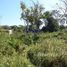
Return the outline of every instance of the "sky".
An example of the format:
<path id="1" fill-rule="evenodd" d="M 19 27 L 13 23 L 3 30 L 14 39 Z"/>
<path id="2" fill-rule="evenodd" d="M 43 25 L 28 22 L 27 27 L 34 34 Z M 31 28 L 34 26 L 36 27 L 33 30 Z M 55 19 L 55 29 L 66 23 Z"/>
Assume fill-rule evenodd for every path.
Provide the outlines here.
<path id="1" fill-rule="evenodd" d="M 0 25 L 24 25 L 24 22 L 25 21 L 21 20 L 20 21 L 21 13 L 20 3 L 22 0 L 0 0 Z M 56 4 L 56 3 L 60 3 L 59 2 L 58 0 L 38 0 L 41 5 L 42 3 L 45 8 L 45 10 L 50 10 L 57 9 Z M 31 0 L 23 0 L 25 3 L 25 4 L 29 6 L 32 5 Z M 36 3 L 36 0 L 32 0 L 35 1 Z"/>

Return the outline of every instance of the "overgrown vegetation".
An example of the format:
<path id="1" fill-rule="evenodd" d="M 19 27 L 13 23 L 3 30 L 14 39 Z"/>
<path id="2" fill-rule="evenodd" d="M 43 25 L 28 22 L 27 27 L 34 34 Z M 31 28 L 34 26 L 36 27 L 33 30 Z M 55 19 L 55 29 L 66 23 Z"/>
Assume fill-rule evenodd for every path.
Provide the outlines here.
<path id="1" fill-rule="evenodd" d="M 30 8 L 27 7 L 24 2 L 21 2 L 21 8 L 22 10 L 21 19 L 24 19 L 26 22 L 26 26 L 1 26 L 0 29 L 0 67 L 67 67 L 67 28 L 62 26 L 59 26 L 57 20 L 53 17 L 51 12 L 46 11 L 45 13 L 44 11 L 44 7 L 38 3 L 34 3 L 33 1 L 33 6 Z M 39 28 L 42 23 L 41 19 L 43 19 L 43 21 L 45 22 L 42 22 L 46 24 L 45 25 L 41 30 Z M 10 30 L 11 28 L 13 32 L 10 35 L 8 31 L 9 30 Z M 44 20 L 47 20 L 47 21 L 44 21 Z"/>
<path id="2" fill-rule="evenodd" d="M 41 33 L 43 32 L 39 33 L 34 33 L 36 34 L 30 33 L 27 34 L 23 32 L 15 32 L 11 35 L 10 35 L 6 32 L 0 32 L 0 67 L 30 67 L 28 66 L 35 67 L 67 67 L 67 31 L 65 30 L 61 30 L 61 31 L 50 33 L 49 32 Z"/>

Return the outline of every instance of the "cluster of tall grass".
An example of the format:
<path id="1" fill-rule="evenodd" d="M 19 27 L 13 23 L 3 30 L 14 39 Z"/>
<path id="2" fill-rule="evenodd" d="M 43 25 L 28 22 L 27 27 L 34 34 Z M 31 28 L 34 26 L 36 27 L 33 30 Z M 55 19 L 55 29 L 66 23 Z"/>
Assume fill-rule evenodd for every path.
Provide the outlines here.
<path id="1" fill-rule="evenodd" d="M 0 67 L 67 67 L 67 31 L 65 30 L 61 30 L 61 31 L 49 33 L 50 32 L 42 33 L 44 32 L 38 33 L 34 33 L 36 34 L 31 33 L 27 33 L 29 34 L 22 32 L 14 32 L 14 33 L 10 35 L 6 32 L 0 32 Z"/>

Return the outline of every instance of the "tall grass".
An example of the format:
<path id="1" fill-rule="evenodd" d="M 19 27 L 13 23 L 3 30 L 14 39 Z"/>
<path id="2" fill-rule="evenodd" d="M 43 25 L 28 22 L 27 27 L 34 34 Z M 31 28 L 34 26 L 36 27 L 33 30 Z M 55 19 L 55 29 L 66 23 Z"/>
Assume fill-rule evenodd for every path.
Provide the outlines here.
<path id="1" fill-rule="evenodd" d="M 36 34 L 31 33 L 27 34 L 22 32 L 15 32 L 11 35 L 7 34 L 9 33 L 4 32 L 0 32 L 0 67 L 67 67 L 67 31 L 63 30 L 61 31 L 50 33 L 49 32 Z"/>

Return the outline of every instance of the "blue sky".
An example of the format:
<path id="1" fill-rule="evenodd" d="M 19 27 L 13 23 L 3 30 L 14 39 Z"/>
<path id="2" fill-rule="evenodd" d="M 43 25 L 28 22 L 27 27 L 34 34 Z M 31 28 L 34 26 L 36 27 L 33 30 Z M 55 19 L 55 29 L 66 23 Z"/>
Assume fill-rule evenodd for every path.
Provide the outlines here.
<path id="1" fill-rule="evenodd" d="M 20 2 L 21 0 L 0 0 L 0 25 L 21 25 L 22 24 L 23 26 L 24 22 L 20 20 L 21 15 Z M 42 5 L 43 3 L 43 5 L 45 8 L 45 10 L 49 10 L 56 9 L 56 3 L 60 1 L 57 0 L 38 0 Z M 24 0 L 23 1 L 27 4 L 25 5 L 30 5 L 28 6 L 32 5 L 30 1 L 32 0 Z M 33 0 L 33 1 L 37 1 L 35 0 Z"/>

